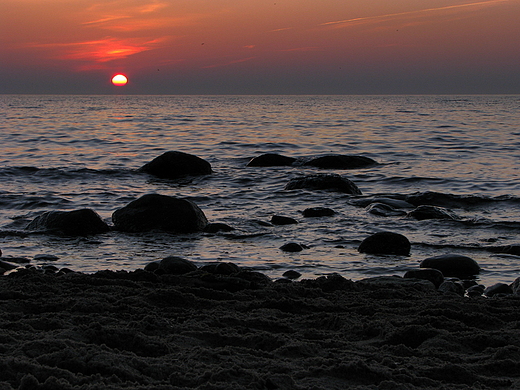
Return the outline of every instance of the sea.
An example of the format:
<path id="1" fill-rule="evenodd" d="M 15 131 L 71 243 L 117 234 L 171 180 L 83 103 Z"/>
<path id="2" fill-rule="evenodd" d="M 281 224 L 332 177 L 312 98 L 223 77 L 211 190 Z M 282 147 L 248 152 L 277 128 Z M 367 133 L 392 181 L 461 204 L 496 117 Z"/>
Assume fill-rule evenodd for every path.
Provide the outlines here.
<path id="1" fill-rule="evenodd" d="M 520 274 L 520 256 L 489 251 L 491 247 L 520 244 L 520 95 L 422 96 L 136 96 L 0 95 L 0 246 L 4 259 L 25 257 L 36 267 L 48 265 L 88 273 L 106 269 L 131 271 L 168 256 L 185 257 L 200 266 L 213 262 L 231 262 L 277 279 L 290 269 L 299 272 L 304 279 L 337 273 L 351 280 L 402 274 L 418 266 L 424 258 L 445 254 L 460 254 L 473 258 L 483 268 L 476 281 L 485 285 L 513 282 Z M 91 236 L 71 237 L 24 230 L 29 222 L 46 211 L 91 208 L 112 226 L 111 213 L 149 192 L 190 199 L 201 208 L 210 222 L 222 222 L 234 228 L 232 232 L 175 234 L 165 232 L 125 233 L 115 231 Z M 428 192 L 457 201 L 441 204 L 458 218 L 418 220 L 405 215 L 376 215 L 366 208 L 374 198 L 400 198 Z M 174 180 L 158 179 L 138 170 L 141 166 L 167 151 L 180 151 L 201 157 L 212 165 L 213 174 Z M 305 166 L 247 167 L 249 160 L 268 152 L 303 159 L 333 154 L 366 156 L 378 162 L 374 167 L 344 170 L 328 170 Z M 307 175 L 334 172 L 354 182 L 364 194 L 359 197 L 332 191 L 284 190 L 289 180 Z M 359 254 L 358 245 L 367 237 L 382 230 L 404 234 L 412 244 L 410 256 Z M 303 218 L 302 211 L 311 207 L 329 207 L 336 212 L 330 217 Z M 269 223 L 273 215 L 295 218 L 300 223 L 280 226 Z M 301 252 L 285 252 L 279 247 L 292 241 L 305 247 Z"/>

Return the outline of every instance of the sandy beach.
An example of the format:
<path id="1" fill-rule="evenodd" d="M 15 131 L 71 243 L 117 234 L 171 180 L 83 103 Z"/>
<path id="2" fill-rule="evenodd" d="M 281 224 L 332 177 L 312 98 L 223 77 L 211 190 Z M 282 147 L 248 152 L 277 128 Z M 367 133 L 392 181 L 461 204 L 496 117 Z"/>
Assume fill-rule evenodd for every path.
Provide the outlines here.
<path id="1" fill-rule="evenodd" d="M 270 282 L 257 273 L 246 272 L 237 277 L 210 274 L 199 271 L 184 275 L 157 275 L 147 271 L 49 274 L 34 270 L 23 270 L 0 278 L 0 390 L 53 389 L 372 389 L 507 389 L 520 387 L 520 298 L 516 296 L 485 298 L 468 298 L 437 292 L 430 282 L 396 277 L 385 277 L 354 282 L 337 275 L 296 282 Z"/>

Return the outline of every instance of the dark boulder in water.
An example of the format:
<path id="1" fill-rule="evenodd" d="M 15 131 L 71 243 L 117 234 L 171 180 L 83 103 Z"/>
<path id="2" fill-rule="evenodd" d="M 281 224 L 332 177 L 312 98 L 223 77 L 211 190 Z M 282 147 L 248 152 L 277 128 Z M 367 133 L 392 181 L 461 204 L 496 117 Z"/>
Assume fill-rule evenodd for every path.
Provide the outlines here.
<path id="1" fill-rule="evenodd" d="M 254 158 L 249 161 L 247 165 L 249 167 L 262 167 L 283 166 L 290 166 L 297 160 L 294 158 L 285 156 L 277 154 L 271 153 L 269 154 L 264 154 Z"/>
<path id="2" fill-rule="evenodd" d="M 408 239 L 402 234 L 390 232 L 378 232 L 368 237 L 362 241 L 357 250 L 361 253 L 391 255 L 404 255 L 408 256 L 410 253 L 411 245 Z"/>
<path id="3" fill-rule="evenodd" d="M 303 211 L 303 216 L 306 217 L 316 217 L 331 216 L 335 214 L 335 211 L 329 208 L 323 207 L 311 207 L 313 208 L 308 208 Z"/>
<path id="4" fill-rule="evenodd" d="M 514 245 L 498 246 L 491 247 L 485 248 L 489 251 L 496 253 L 509 254 L 513 255 L 520 256 L 520 244 L 512 244 Z"/>
<path id="5" fill-rule="evenodd" d="M 436 206 L 426 205 L 421 205 L 416 208 L 408 213 L 407 216 L 418 220 L 437 219 L 442 219 L 459 220 L 460 218 L 449 210 L 445 208 Z"/>
<path id="6" fill-rule="evenodd" d="M 431 268 L 420 268 L 418 269 L 413 269 L 409 270 L 405 273 L 404 278 L 412 278 L 426 280 L 432 282 L 437 289 L 444 281 L 444 276 L 441 271 Z"/>
<path id="7" fill-rule="evenodd" d="M 445 254 L 424 259 L 420 264 L 420 268 L 433 268 L 442 272 L 444 276 L 449 276 L 461 278 L 470 277 L 479 274 L 480 268 L 477 262 L 469 257 L 456 254 Z"/>
<path id="8" fill-rule="evenodd" d="M 305 162 L 303 165 L 307 166 L 311 166 L 324 169 L 351 169 L 362 168 L 377 165 L 377 162 L 370 158 L 362 156 L 350 155 L 325 155 L 327 156 L 317 157 Z"/>
<path id="9" fill-rule="evenodd" d="M 289 217 L 274 215 L 271 219 L 271 223 L 274 225 L 283 225 L 298 224 L 298 221 L 293 218 Z"/>
<path id="10" fill-rule="evenodd" d="M 82 209 L 71 211 L 51 211 L 43 213 L 28 224 L 25 230 L 38 231 L 47 231 L 47 232 L 73 236 L 79 236 L 103 233 L 107 232 L 111 229 L 101 218 L 97 213 L 90 209 Z"/>
<path id="11" fill-rule="evenodd" d="M 162 230 L 177 233 L 189 233 L 202 231 L 209 224 L 203 212 L 196 204 L 189 200 L 164 195 L 154 194 L 147 194 L 123 207 L 115 211 L 112 215 L 112 219 L 117 230 L 128 232 L 143 232 L 153 230 Z"/>
<path id="12" fill-rule="evenodd" d="M 351 181 L 337 174 L 319 174 L 317 175 L 311 175 L 299 178 L 292 179 L 285 185 L 285 190 L 301 189 L 320 190 L 328 190 L 341 192 L 353 195 L 362 195 L 361 190 Z"/>
<path id="13" fill-rule="evenodd" d="M 160 178 L 171 179 L 179 178 L 185 176 L 194 176 L 212 174 L 212 169 L 210 163 L 196 156 L 182 152 L 176 151 L 169 151 L 154 159 L 139 169 L 142 171 L 151 174 Z"/>
<path id="14" fill-rule="evenodd" d="M 220 223 L 216 222 L 218 223 L 210 223 L 204 228 L 204 232 L 209 233 L 216 233 L 220 231 L 227 232 L 229 232 L 235 230 L 234 228 L 224 223 Z"/>
<path id="15" fill-rule="evenodd" d="M 280 247 L 281 250 L 287 252 L 299 252 L 303 250 L 304 249 L 302 245 L 299 244 L 294 242 L 290 242 L 285 244 Z"/>
<path id="16" fill-rule="evenodd" d="M 476 205 L 489 202 L 489 199 L 483 197 L 471 195 L 456 195 L 436 192 L 430 191 L 412 194 L 407 196 L 404 199 L 415 206 L 426 205 L 438 206 L 451 208 L 452 207 L 463 207 L 471 205 Z"/>

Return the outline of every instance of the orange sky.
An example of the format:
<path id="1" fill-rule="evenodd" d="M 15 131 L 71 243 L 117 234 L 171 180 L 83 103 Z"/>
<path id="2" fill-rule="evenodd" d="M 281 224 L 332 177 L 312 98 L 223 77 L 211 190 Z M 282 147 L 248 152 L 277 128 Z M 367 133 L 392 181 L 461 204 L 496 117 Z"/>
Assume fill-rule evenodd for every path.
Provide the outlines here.
<path id="1" fill-rule="evenodd" d="M 203 94 L 235 93 L 239 94 L 316 93 L 352 94 L 365 93 L 520 93 L 520 0 L 463 1 L 457 0 L 319 0 L 243 0 L 0 0 L 0 93 L 114 93 L 109 79 L 117 72 L 125 73 L 131 81 L 124 87 L 119 87 L 118 92 L 132 93 Z"/>

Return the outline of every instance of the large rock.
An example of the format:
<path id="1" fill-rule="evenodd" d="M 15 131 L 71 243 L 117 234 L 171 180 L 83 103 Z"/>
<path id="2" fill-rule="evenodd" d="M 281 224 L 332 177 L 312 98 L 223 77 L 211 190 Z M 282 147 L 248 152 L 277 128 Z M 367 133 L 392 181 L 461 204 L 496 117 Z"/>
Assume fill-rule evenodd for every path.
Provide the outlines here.
<path id="1" fill-rule="evenodd" d="M 211 174 L 212 172 L 211 165 L 206 161 L 196 156 L 182 152 L 176 151 L 169 151 L 154 159 L 139 169 L 142 171 L 151 174 L 160 178 L 173 179 L 185 176 L 193 176 Z"/>
<path id="2" fill-rule="evenodd" d="M 456 254 L 445 254 L 424 259 L 420 264 L 420 268 L 431 268 L 436 269 L 442 272 L 444 276 L 449 276 L 461 278 L 464 278 L 479 274 L 480 268 L 477 262 L 469 257 Z"/>
<path id="3" fill-rule="evenodd" d="M 329 190 L 341 192 L 354 195 L 362 195 L 361 190 L 351 181 L 337 174 L 320 174 L 316 175 L 311 175 L 299 178 L 292 179 L 286 184 L 285 188 L 286 190 L 299 189 L 322 190 Z"/>
<path id="4" fill-rule="evenodd" d="M 295 158 L 285 156 L 277 154 L 271 153 L 269 154 L 264 154 L 254 158 L 246 165 L 249 167 L 262 167 L 283 166 L 289 166 L 293 164 L 296 160 Z"/>
<path id="5" fill-rule="evenodd" d="M 368 237 L 362 241 L 357 250 L 361 253 L 375 254 L 392 255 L 404 255 L 408 256 L 410 253 L 411 245 L 408 239 L 402 234 L 390 232 L 378 232 Z"/>
<path id="6" fill-rule="evenodd" d="M 370 158 L 362 156 L 352 155 L 325 155 L 327 156 L 317 157 L 305 162 L 303 165 L 307 166 L 311 166 L 324 169 L 351 169 L 362 168 L 377 165 L 377 162 Z"/>
<path id="7" fill-rule="evenodd" d="M 147 194 L 136 200 L 124 207 L 115 211 L 112 216 L 113 221 L 116 229 L 128 232 L 141 232 L 153 230 L 161 230 L 179 233 L 188 233 L 202 231 L 209 224 L 203 212 L 196 204 L 188 200 L 164 195 L 154 194 Z"/>
<path id="8" fill-rule="evenodd" d="M 51 211 L 43 213 L 28 224 L 25 230 L 40 231 L 47 231 L 65 235 L 76 236 L 89 235 L 93 234 L 104 233 L 110 230 L 109 226 L 103 221 L 97 213 L 90 209 L 81 209 L 72 211 Z"/>

